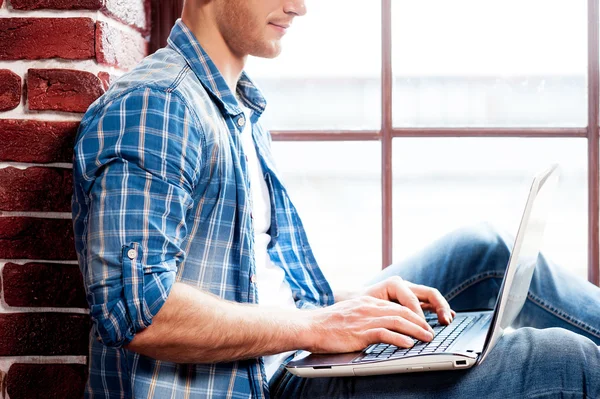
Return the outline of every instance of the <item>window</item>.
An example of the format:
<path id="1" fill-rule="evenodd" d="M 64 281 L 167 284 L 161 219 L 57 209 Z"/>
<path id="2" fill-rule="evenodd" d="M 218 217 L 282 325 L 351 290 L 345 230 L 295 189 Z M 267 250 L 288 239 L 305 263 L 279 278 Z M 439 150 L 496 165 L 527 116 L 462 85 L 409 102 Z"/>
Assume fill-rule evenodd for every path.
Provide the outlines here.
<path id="1" fill-rule="evenodd" d="M 587 123 L 587 3 L 580 0 L 496 0 L 483 2 L 475 0 L 431 0 L 425 1 L 393 0 L 392 33 L 394 87 L 393 110 L 395 127 L 585 127 Z"/>
<path id="2" fill-rule="evenodd" d="M 381 193 L 380 146 L 378 142 L 327 142 L 323 141 L 305 142 L 277 142 L 272 143 L 278 169 L 295 204 L 308 234 L 309 242 L 317 260 L 327 278 L 340 286 L 358 286 L 373 277 L 381 267 Z"/>
<path id="3" fill-rule="evenodd" d="M 534 173 L 540 172 L 540 166 L 558 162 L 561 166 L 560 186 L 553 200 L 553 205 L 547 219 L 542 251 L 546 257 L 582 277 L 587 278 L 587 199 L 587 157 L 586 138 L 396 138 L 393 147 L 393 216 L 394 224 L 393 261 L 398 261 L 431 243 L 433 237 L 439 237 L 461 226 L 471 225 L 484 221 L 514 237 L 518 227 Z"/>
<path id="4" fill-rule="evenodd" d="M 366 7 L 366 3 L 353 0 L 307 0 L 308 14 L 294 20 L 292 27 L 283 40 L 284 44 L 281 55 L 274 60 L 250 57 L 246 70 L 260 88 L 267 99 L 267 107 L 263 120 L 271 129 L 284 130 L 318 130 L 344 129 L 349 131 L 381 128 L 381 116 L 380 74 L 381 68 L 381 10 L 378 1 Z"/>
<path id="5" fill-rule="evenodd" d="M 554 161 L 562 164 L 562 181 L 546 231 L 544 254 L 575 273 L 599 284 L 599 142 L 598 138 L 599 70 L 599 14 L 597 0 L 509 0 L 486 2 L 471 0 L 384 0 L 366 3 L 358 0 L 306 0 L 309 13 L 296 21 L 284 39 L 283 54 L 274 60 L 250 59 L 246 69 L 266 95 L 268 104 L 263 121 L 272 132 L 276 159 L 301 214 L 317 259 L 333 284 L 361 284 L 379 269 L 407 256 L 448 231 L 483 219 L 515 234 L 532 174 Z"/>

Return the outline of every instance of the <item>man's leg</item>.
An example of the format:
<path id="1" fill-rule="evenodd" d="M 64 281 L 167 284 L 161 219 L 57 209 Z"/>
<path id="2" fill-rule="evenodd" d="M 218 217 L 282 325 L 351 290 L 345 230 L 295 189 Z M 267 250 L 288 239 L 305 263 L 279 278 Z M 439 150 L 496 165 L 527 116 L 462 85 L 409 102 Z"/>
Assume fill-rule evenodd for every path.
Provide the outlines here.
<path id="1" fill-rule="evenodd" d="M 600 340 L 600 290 L 587 282 L 576 278 L 541 257 L 533 278 L 528 300 L 516 322 L 516 327 L 527 325 L 538 327 L 560 326 L 565 328 L 551 328 L 540 330 L 522 327 L 501 339 L 484 363 L 468 370 L 387 375 L 371 377 L 303 379 L 287 373 L 272 385 L 273 397 L 324 398 L 439 398 L 472 397 L 500 398 L 515 397 L 600 397 L 600 349 L 596 346 Z M 512 240 L 502 237 L 487 225 L 479 225 L 474 228 L 462 229 L 443 238 L 410 259 L 385 269 L 371 283 L 396 275 L 413 282 L 435 287 L 447 298 L 454 309 L 493 308 L 510 254 Z"/>
<path id="2" fill-rule="evenodd" d="M 555 328 L 540 330 L 529 328 L 522 328 L 504 336 L 483 363 L 468 370 L 385 375 L 366 377 L 320 378 L 307 379 L 294 376 L 287 372 L 271 386 L 271 397 L 276 398 L 398 398 L 402 399 L 469 398 L 585 398 L 600 398 L 600 350 L 591 340 L 564 329 Z"/>
<path id="3" fill-rule="evenodd" d="M 390 266 L 377 275 L 373 283 L 397 274 L 408 281 L 437 288 L 446 298 L 454 310 L 491 309 L 495 303 L 508 261 L 514 240 L 506 235 L 498 233 L 487 224 L 480 224 L 474 227 L 464 228 L 444 237 L 416 255 L 398 264 Z M 532 281 L 526 303 L 514 323 L 515 328 L 528 326 L 537 328 L 560 327 L 565 328 L 592 339 L 596 344 L 600 346 L 600 289 L 581 278 L 575 276 L 540 255 Z"/>

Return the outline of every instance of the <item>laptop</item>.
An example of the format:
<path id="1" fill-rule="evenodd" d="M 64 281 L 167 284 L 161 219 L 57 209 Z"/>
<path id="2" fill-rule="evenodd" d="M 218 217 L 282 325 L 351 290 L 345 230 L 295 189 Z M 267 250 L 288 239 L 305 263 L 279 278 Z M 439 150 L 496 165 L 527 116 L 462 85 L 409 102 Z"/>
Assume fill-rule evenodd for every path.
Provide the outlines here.
<path id="1" fill-rule="evenodd" d="M 416 340 L 414 346 L 407 349 L 381 343 L 371 345 L 360 352 L 333 354 L 313 354 L 302 350 L 286 365 L 286 369 L 293 374 L 304 377 L 362 376 L 399 373 L 463 369 L 471 368 L 484 360 L 517 316 L 525 302 L 541 246 L 547 213 L 553 193 L 558 183 L 558 165 L 553 165 L 534 178 L 521 220 L 509 261 L 495 306 L 493 310 L 458 312 L 450 325 L 446 326 L 439 324 L 435 315 L 430 314 L 425 317 L 434 330 L 434 339 L 430 342 L 423 342 Z"/>

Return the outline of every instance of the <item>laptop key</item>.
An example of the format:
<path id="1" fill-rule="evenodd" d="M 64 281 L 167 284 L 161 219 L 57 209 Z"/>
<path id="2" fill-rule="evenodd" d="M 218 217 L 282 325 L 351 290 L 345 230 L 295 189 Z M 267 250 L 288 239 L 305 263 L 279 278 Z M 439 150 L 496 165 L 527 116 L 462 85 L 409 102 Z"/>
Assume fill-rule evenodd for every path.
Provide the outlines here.
<path id="1" fill-rule="evenodd" d="M 414 346 L 411 348 L 404 348 L 382 343 L 371 345 L 364 350 L 361 357 L 357 357 L 353 362 L 359 362 L 363 361 L 367 362 L 401 358 L 405 356 L 424 355 L 447 352 L 447 350 L 466 328 L 473 322 L 474 318 L 468 318 L 464 317 L 458 317 L 448 326 L 441 325 L 435 321 L 428 321 L 434 331 L 434 339 L 430 342 L 424 342 L 414 339 Z"/>

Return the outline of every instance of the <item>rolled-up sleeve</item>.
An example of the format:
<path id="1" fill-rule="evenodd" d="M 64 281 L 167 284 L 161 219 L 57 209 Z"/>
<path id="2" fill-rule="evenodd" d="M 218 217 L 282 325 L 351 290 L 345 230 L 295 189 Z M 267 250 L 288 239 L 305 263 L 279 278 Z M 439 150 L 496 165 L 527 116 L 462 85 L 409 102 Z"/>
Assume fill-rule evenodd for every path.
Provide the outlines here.
<path id="1" fill-rule="evenodd" d="M 78 220 L 82 220 L 80 239 L 80 265 L 85 282 L 90 311 L 97 335 L 105 345 L 119 347 L 128 344 L 137 332 L 149 326 L 169 295 L 179 264 L 185 260 L 186 253 L 182 244 L 187 234 L 186 216 L 193 205 L 193 192 L 201 163 L 202 136 L 190 110 L 179 96 L 169 92 L 146 88 L 131 91 L 108 103 L 95 112 L 93 117 L 83 121 L 75 144 L 74 167 L 74 191 L 73 210 L 76 230 Z"/>

